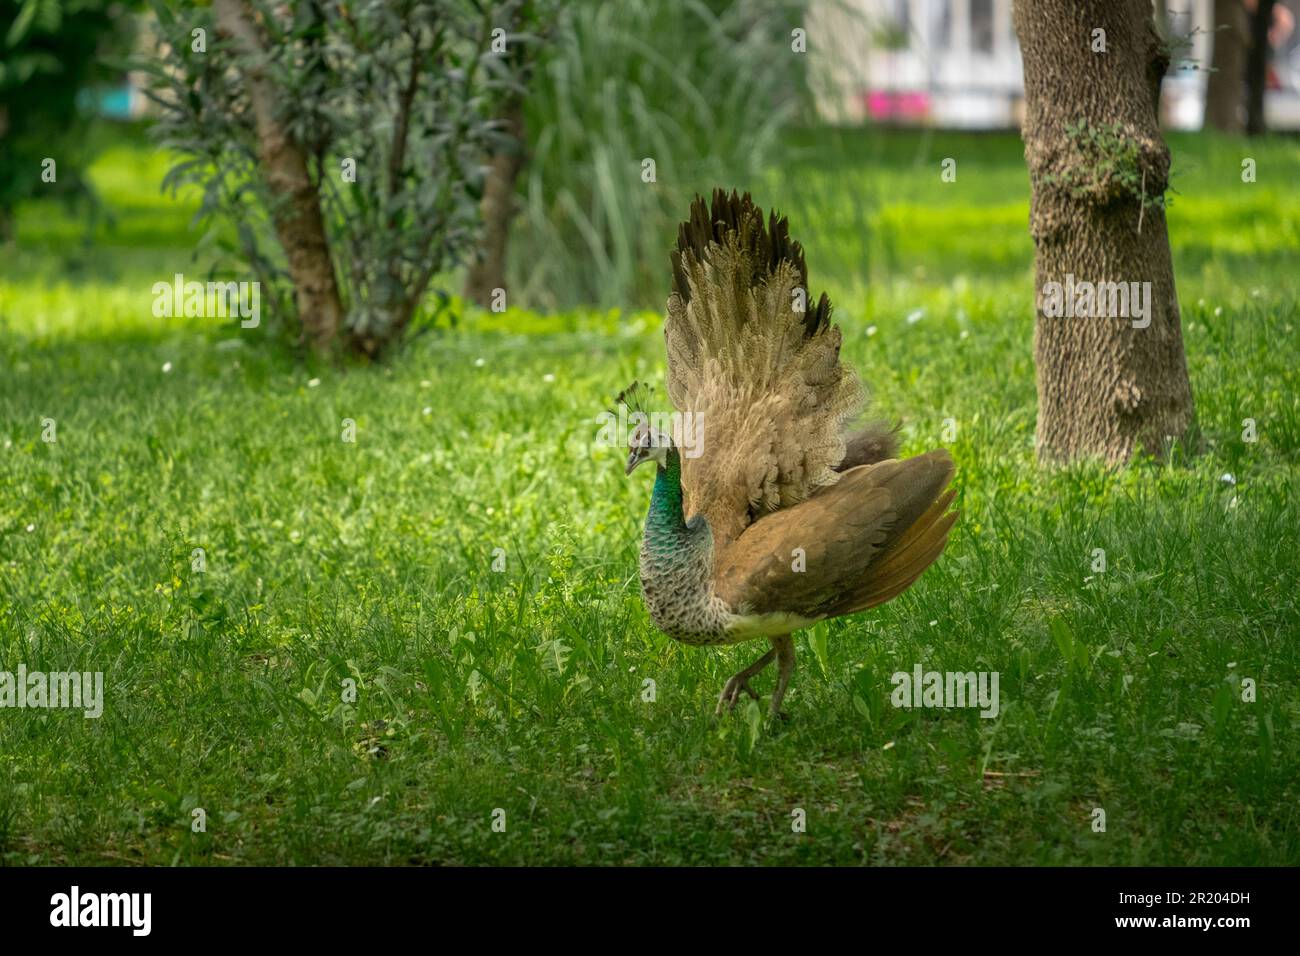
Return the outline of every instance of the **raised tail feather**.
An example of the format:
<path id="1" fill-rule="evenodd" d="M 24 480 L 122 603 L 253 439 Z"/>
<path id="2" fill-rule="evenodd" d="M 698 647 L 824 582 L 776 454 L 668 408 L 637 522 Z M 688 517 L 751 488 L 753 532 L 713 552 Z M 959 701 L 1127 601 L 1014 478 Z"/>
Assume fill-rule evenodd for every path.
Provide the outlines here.
<path id="1" fill-rule="evenodd" d="M 703 416 L 703 453 L 682 463 L 687 512 L 704 514 L 721 549 L 760 516 L 796 505 L 835 480 L 847 453 L 843 426 L 861 410 L 864 395 L 855 374 L 839 362 L 840 330 L 830 322 L 830 302 L 824 293 L 812 305 L 802 247 L 790 238 L 787 221 L 773 213 L 765 219 L 750 197 L 716 190 L 709 205 L 697 198 L 672 254 L 673 284 L 665 325 L 669 396 L 679 412 Z"/>

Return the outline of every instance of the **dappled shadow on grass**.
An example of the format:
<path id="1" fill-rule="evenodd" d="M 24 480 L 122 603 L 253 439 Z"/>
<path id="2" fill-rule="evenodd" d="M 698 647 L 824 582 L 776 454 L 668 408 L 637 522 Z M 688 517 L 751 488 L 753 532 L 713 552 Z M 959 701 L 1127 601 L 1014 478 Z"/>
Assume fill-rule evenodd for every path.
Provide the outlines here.
<path id="1" fill-rule="evenodd" d="M 143 325 L 114 329 L 94 328 L 73 338 L 62 336 L 42 341 L 34 349 L 29 338 L 8 333 L 0 334 L 0 355 L 5 355 L 9 367 L 0 391 L 11 413 L 25 406 L 33 411 L 49 400 L 82 401 L 81 409 L 126 411 L 133 405 L 156 407 L 160 402 L 182 404 L 196 377 L 208 384 L 224 380 L 229 388 L 255 389 L 270 376 L 286 374 L 298 364 L 289 351 L 276 349 L 253 358 L 248 348 L 220 351 L 216 346 L 222 339 L 200 332 L 178 332 L 173 329 L 150 330 Z M 172 369 L 185 367 L 185 376 L 171 375 Z M 239 367 L 240 374 L 231 376 L 232 367 Z"/>
<path id="2" fill-rule="evenodd" d="M 186 273 L 190 278 L 206 280 L 206 267 L 201 270 L 184 247 L 127 249 L 97 244 L 70 243 L 53 245 L 45 249 L 33 246 L 23 246 L 14 250 L 0 270 L 0 280 L 45 285 L 65 284 L 76 287 L 114 284 L 135 287 L 147 294 L 155 281 L 170 281 L 176 272 Z"/>
<path id="3" fill-rule="evenodd" d="M 24 213 L 18 217 L 15 242 L 19 248 L 47 256 L 78 250 L 94 249 L 107 250 L 129 255 L 132 251 L 153 252 L 168 250 L 172 255 L 195 247 L 205 230 L 192 225 L 193 210 L 177 205 L 160 205 L 134 202 L 118 202 L 113 205 L 110 217 L 90 231 L 83 220 L 59 212 L 59 205 L 48 202 L 37 202 L 24 207 Z"/>
<path id="4" fill-rule="evenodd" d="M 1287 278 L 1289 272 L 1296 267 L 1297 252 L 1283 248 L 1267 248 L 1256 250 L 1230 250 L 1215 242 L 1186 241 L 1179 243 L 1174 255 L 1175 267 L 1175 279 L 1181 291 L 1193 292 L 1195 288 L 1189 280 L 1207 274 L 1217 273 L 1230 277 L 1235 289 L 1248 289 L 1253 286 L 1267 287 L 1275 295 L 1288 289 L 1300 294 L 1300 282 Z"/>

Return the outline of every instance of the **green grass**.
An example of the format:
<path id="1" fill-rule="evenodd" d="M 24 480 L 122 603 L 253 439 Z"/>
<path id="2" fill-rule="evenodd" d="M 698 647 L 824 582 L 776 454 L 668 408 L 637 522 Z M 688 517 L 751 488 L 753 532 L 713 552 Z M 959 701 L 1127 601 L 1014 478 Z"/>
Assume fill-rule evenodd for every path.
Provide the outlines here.
<path id="1" fill-rule="evenodd" d="M 1027 179 L 1015 136 L 809 135 L 803 164 L 749 187 L 790 211 L 816 285 L 831 288 L 845 333 L 844 354 L 903 428 L 909 454 L 939 445 L 944 418 L 955 419 L 961 518 L 947 552 L 910 592 L 880 610 L 801 634 L 788 722 L 763 728 L 755 710 L 714 721 L 713 700 L 724 679 L 762 649 L 687 649 L 655 632 L 638 596 L 636 557 L 650 476 L 623 477 L 620 451 L 596 445 L 594 417 L 631 378 L 663 378 L 662 338 L 657 314 L 467 315 L 458 332 L 427 335 L 386 369 L 308 368 L 229 325 L 152 317 L 150 285 L 191 263 L 190 202 L 155 195 L 164 161 L 126 139 L 93 170 L 120 222 L 85 249 L 76 222 L 54 205 L 24 208 L 0 281 L 0 669 L 104 671 L 105 714 L 0 710 L 0 860 L 10 863 L 470 863 L 1293 864 L 1300 862 L 1297 547 L 1300 506 L 1300 389 L 1296 370 L 1300 149 L 1293 143 L 1174 137 L 1177 195 L 1170 216 L 1188 356 L 1207 453 L 1163 467 L 1038 469 L 1033 459 L 1032 282 Z M 1001 673 L 1001 714 L 892 708 L 890 674 L 923 668 Z M 1240 156 L 1259 160 L 1260 182 L 1240 184 Z M 939 159 L 958 158 L 958 182 L 940 183 Z M 1240 440 L 1246 417 L 1258 421 L 1259 442 Z M 57 420 L 57 444 L 41 441 L 45 417 Z M 355 444 L 340 441 L 343 418 L 358 423 Z M 207 833 L 190 831 L 196 807 L 207 811 Z M 791 832 L 794 809 L 807 811 L 807 833 Z M 1257 701 L 1242 701 L 1242 678 L 1257 682 Z M 1092 831 L 1092 809 L 1106 810 L 1106 832 Z M 1106 550 L 1106 573 L 1091 570 L 1095 548 Z M 492 831 L 493 809 L 506 810 L 506 832 Z"/>

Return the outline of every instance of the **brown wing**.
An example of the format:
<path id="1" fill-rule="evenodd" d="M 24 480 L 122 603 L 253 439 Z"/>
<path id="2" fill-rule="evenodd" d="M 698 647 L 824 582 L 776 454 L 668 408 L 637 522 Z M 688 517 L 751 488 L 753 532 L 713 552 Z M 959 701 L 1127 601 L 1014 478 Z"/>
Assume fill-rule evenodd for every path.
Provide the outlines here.
<path id="1" fill-rule="evenodd" d="M 715 570 L 715 592 L 740 614 L 791 613 L 810 618 L 847 614 L 887 601 L 909 587 L 942 551 L 956 513 L 945 513 L 956 492 L 943 492 L 954 472 L 950 455 L 943 449 L 902 461 L 891 460 L 848 470 L 835 485 L 823 489 L 803 503 L 759 519 L 722 552 Z M 794 549 L 803 549 L 802 562 Z"/>

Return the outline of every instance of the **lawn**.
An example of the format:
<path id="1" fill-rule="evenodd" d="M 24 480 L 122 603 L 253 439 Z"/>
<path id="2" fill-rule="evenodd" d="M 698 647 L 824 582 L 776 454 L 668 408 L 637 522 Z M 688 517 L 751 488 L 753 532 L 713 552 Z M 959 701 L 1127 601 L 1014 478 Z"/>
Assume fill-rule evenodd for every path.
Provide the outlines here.
<path id="1" fill-rule="evenodd" d="M 1300 145 L 1177 136 L 1170 230 L 1203 451 L 1114 471 L 1091 465 L 1048 471 L 1035 465 L 1028 179 L 1015 135 L 807 134 L 798 164 L 744 187 L 788 212 L 807 250 L 813 288 L 832 292 L 847 358 L 902 429 L 909 455 L 941 444 L 947 421 L 962 515 L 946 554 L 907 594 L 878 610 L 801 633 L 787 721 L 765 724 L 757 705 L 715 720 L 712 704 L 725 678 L 763 651 L 754 644 L 719 651 L 678 646 L 651 627 L 637 588 L 637 549 L 651 478 L 623 475 L 621 450 L 597 445 L 596 416 L 633 377 L 662 382 L 664 361 L 658 312 L 466 315 L 377 369 L 307 365 L 229 322 L 152 316 L 152 283 L 203 267 L 191 258 L 193 198 L 158 195 L 166 159 L 122 135 L 93 170 L 118 223 L 85 247 L 79 220 L 52 203 L 26 206 L 0 266 L 0 670 L 103 671 L 105 712 L 0 710 L 0 861 L 12 864 L 458 864 L 463 863 L 1300 864 L 1300 607 L 1300 347 Z M 1001 712 L 893 708 L 891 674 L 924 670 L 999 672 Z M 1257 159 L 1258 182 L 1241 182 L 1242 157 Z M 957 182 L 940 181 L 944 157 L 957 158 Z M 1243 419 L 1254 419 L 1258 441 L 1243 441 Z"/>

